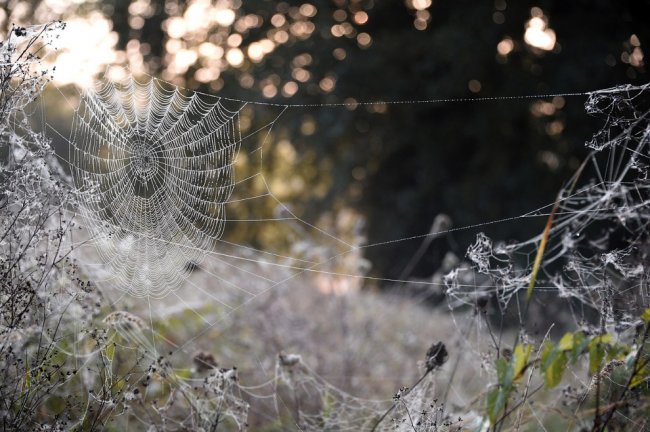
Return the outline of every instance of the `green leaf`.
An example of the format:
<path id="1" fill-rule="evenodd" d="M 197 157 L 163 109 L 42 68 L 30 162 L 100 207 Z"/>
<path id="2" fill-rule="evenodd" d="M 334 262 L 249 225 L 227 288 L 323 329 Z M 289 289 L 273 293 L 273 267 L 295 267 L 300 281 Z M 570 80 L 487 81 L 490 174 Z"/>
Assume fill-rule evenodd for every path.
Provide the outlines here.
<path id="1" fill-rule="evenodd" d="M 514 350 L 512 358 L 513 368 L 513 381 L 516 381 L 520 379 L 525 369 L 528 364 L 529 358 L 532 351 L 532 345 L 517 345 Z"/>
<path id="2" fill-rule="evenodd" d="M 187 379 L 191 378 L 192 374 L 192 371 L 193 370 L 185 368 L 187 369 L 179 369 L 175 370 L 175 373 L 178 378 L 183 379 Z"/>
<path id="3" fill-rule="evenodd" d="M 593 375 L 601 369 L 606 352 L 606 347 L 613 347 L 614 343 L 614 337 L 610 334 L 604 334 L 595 337 L 590 340 L 588 345 L 589 347 L 589 373 Z"/>
<path id="4" fill-rule="evenodd" d="M 624 360 L 631 349 L 627 345 L 615 344 L 611 345 L 607 351 L 607 360 Z"/>
<path id="5" fill-rule="evenodd" d="M 572 363 L 575 363 L 580 355 L 582 354 L 586 347 L 589 342 L 589 339 L 585 337 L 584 332 L 579 331 L 575 333 L 567 333 L 563 336 L 558 344 L 558 349 L 565 352 L 570 353 L 570 359 Z"/>
<path id="6" fill-rule="evenodd" d="M 593 375 L 600 371 L 605 354 L 604 344 L 595 341 L 595 339 L 590 342 L 589 347 L 589 374 Z"/>
<path id="7" fill-rule="evenodd" d="M 650 368 L 647 363 L 638 370 L 634 371 L 634 375 L 630 383 L 629 389 L 632 389 L 639 385 L 643 383 L 650 378 Z"/>
<path id="8" fill-rule="evenodd" d="M 555 349 L 554 345 L 548 341 L 545 341 L 542 346 L 541 351 L 541 359 L 542 369 L 547 362 L 549 357 Z"/>
<path id="9" fill-rule="evenodd" d="M 331 418 L 336 415 L 336 404 L 335 406 L 336 401 L 333 395 L 327 390 L 322 399 L 323 401 L 322 416 L 325 420 Z"/>
<path id="10" fill-rule="evenodd" d="M 550 363 L 549 367 L 545 371 L 545 383 L 548 388 L 553 388 L 557 386 L 561 381 L 563 375 L 566 369 L 567 361 L 566 354 L 563 352 L 559 352 L 554 358 L 554 360 Z"/>
<path id="11" fill-rule="evenodd" d="M 636 359 L 637 350 L 633 350 L 627 354 L 624 360 L 625 365 L 628 369 L 632 369 L 634 366 Z"/>
<path id="12" fill-rule="evenodd" d="M 30 389 L 31 387 L 31 374 L 29 370 L 29 368 L 27 368 L 25 372 L 24 382 L 24 386 L 26 389 Z"/>
<path id="13" fill-rule="evenodd" d="M 641 318 L 646 324 L 650 324 L 650 308 L 646 308 L 643 313 L 642 312 Z"/>
<path id="14" fill-rule="evenodd" d="M 504 409 L 507 400 L 507 396 L 502 386 L 498 386 L 493 388 L 489 391 L 487 395 L 488 411 L 488 416 L 490 424 L 494 425 L 499 418 Z"/>
<path id="15" fill-rule="evenodd" d="M 25 371 L 21 387 L 21 398 L 25 396 L 26 391 L 30 390 L 31 384 L 31 379 L 32 379 L 28 363 L 26 358 L 25 363 Z"/>
<path id="16" fill-rule="evenodd" d="M 614 341 L 614 337 L 610 334 L 606 333 L 595 337 L 591 339 L 590 343 L 602 344 L 607 345 L 611 345 Z"/>
<path id="17" fill-rule="evenodd" d="M 567 361 L 568 361 L 566 353 L 558 347 L 553 346 L 550 342 L 546 342 L 542 350 L 541 363 L 542 372 L 544 377 L 545 385 L 548 388 L 556 387 L 561 381 L 563 375 L 566 369 Z"/>
<path id="18" fill-rule="evenodd" d="M 105 348 L 104 353 L 105 351 L 105 356 L 108 360 L 112 362 L 115 354 L 115 343 L 109 343 Z"/>
<path id="19" fill-rule="evenodd" d="M 519 344 L 514 348 L 512 356 L 509 361 L 502 357 L 498 358 L 495 363 L 496 368 L 498 385 L 489 391 L 487 396 L 488 412 L 489 419 L 492 425 L 497 421 L 505 407 L 508 399 L 514 388 L 514 382 L 520 379 L 528 363 L 529 358 L 532 351 L 532 345 L 523 345 Z"/>
<path id="20" fill-rule="evenodd" d="M 579 331 L 574 334 L 573 341 L 573 345 L 571 351 L 571 357 L 572 363 L 575 363 L 580 355 L 583 353 L 589 342 L 589 338 L 585 337 L 584 333 Z"/>
<path id="21" fill-rule="evenodd" d="M 561 339 L 558 345 L 559 349 L 563 351 L 568 351 L 573 349 L 574 343 L 574 334 L 572 333 L 566 333 Z"/>
<path id="22" fill-rule="evenodd" d="M 508 373 L 509 363 L 502 357 L 501 357 L 496 360 L 496 362 L 497 380 L 499 384 L 504 385 L 507 378 Z"/>

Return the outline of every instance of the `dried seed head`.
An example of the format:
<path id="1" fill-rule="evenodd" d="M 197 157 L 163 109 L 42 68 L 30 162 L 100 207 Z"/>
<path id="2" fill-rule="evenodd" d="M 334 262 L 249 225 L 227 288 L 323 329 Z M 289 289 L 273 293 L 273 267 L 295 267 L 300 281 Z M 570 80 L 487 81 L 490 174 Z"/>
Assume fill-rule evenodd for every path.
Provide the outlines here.
<path id="1" fill-rule="evenodd" d="M 219 366 L 213 354 L 208 352 L 202 351 L 198 351 L 200 352 L 195 353 L 193 357 L 193 362 L 198 372 L 200 372 L 212 369 L 215 369 Z"/>
<path id="2" fill-rule="evenodd" d="M 432 370 L 441 366 L 445 363 L 448 357 L 448 353 L 445 346 L 442 342 L 438 342 L 431 345 L 426 354 L 426 367 L 428 371 Z"/>
<path id="3" fill-rule="evenodd" d="M 124 311 L 117 311 L 108 315 L 104 318 L 103 322 L 109 326 L 114 327 L 121 325 L 129 326 L 139 330 L 146 329 L 147 327 L 146 323 L 140 318 L 128 312 Z"/>
<path id="4" fill-rule="evenodd" d="M 301 362 L 301 356 L 296 354 L 286 354 L 283 352 L 278 353 L 278 358 L 281 365 L 285 367 L 291 367 Z"/>
<path id="5" fill-rule="evenodd" d="M 483 296 L 479 296 L 476 300 L 476 306 L 479 311 L 485 311 L 489 301 L 489 297 L 484 295 Z"/>

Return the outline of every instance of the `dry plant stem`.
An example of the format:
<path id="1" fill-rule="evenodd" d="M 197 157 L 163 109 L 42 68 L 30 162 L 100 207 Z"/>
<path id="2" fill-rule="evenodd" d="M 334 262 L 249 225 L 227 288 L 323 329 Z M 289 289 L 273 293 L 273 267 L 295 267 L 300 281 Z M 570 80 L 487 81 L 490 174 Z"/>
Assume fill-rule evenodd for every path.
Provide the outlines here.
<path id="1" fill-rule="evenodd" d="M 571 195 L 584 168 L 591 157 L 591 155 L 584 159 L 582 163 L 576 171 L 572 178 L 568 187 L 559 192 L 547 221 L 541 237 L 539 246 L 535 258 L 526 297 L 526 301 L 523 313 L 520 317 L 520 321 L 519 330 L 515 336 L 513 348 L 517 346 L 521 335 L 524 330 L 524 326 L 527 321 L 529 309 L 537 277 L 548 241 L 549 236 L 552 228 L 555 216 L 562 200 L 562 196 L 565 191 L 567 195 Z M 502 422 L 505 418 L 505 414 L 500 420 L 495 423 L 493 430 L 496 432 L 501 430 L 503 426 Z M 526 401 L 527 393 L 525 397 L 517 406 Z M 503 410 L 507 410 L 507 400 Z M 497 359 L 499 354 L 497 352 Z"/>
<path id="2" fill-rule="evenodd" d="M 443 404 L 446 404 L 448 396 L 456 374 L 459 367 L 463 352 L 460 348 L 461 341 L 465 341 L 472 329 L 474 324 L 473 318 L 469 323 L 467 329 L 461 334 L 461 338 L 456 341 L 457 352 L 459 353 L 457 357 L 451 372 L 445 391 L 442 398 Z"/>
<path id="3" fill-rule="evenodd" d="M 616 407 L 621 407 L 627 405 L 627 401 L 616 401 L 618 402 L 613 402 L 603 406 L 601 406 L 599 410 L 601 414 L 605 414 L 606 413 L 610 410 Z M 592 409 L 585 410 L 580 417 L 586 418 L 596 413 L 596 409 L 594 408 L 590 408 Z"/>
<path id="4" fill-rule="evenodd" d="M 554 220 L 556 214 L 562 200 L 563 192 L 566 192 L 566 196 L 570 196 L 575 188 L 576 184 L 584 169 L 587 163 L 591 158 L 593 153 L 583 160 L 583 161 L 572 177 L 568 189 L 560 190 L 552 209 L 541 237 L 540 242 L 534 262 L 527 293 L 526 303 L 521 323 L 522 327 L 527 318 L 530 304 L 539 269 L 540 269 L 543 257 L 548 241 L 549 236 Z"/>
<path id="5" fill-rule="evenodd" d="M 527 292 L 526 301 L 523 313 L 520 317 L 519 329 L 515 335 L 515 339 L 512 346 L 513 350 L 517 345 L 524 328 L 527 321 L 528 313 L 538 272 L 541 265 L 543 256 L 551 229 L 553 224 L 554 218 L 560 204 L 562 195 L 562 191 L 561 190 L 557 197 L 542 234 L 539 246 L 537 251 Z M 498 431 L 501 428 L 497 428 L 498 422 L 494 425 L 494 432 Z M 582 170 L 586 161 L 585 161 L 579 170 L 578 175 Z M 578 176 L 576 174 L 572 187 L 572 189 Z M 504 408 L 507 409 L 507 400 Z M 497 352 L 497 359 L 499 355 Z"/>
<path id="6" fill-rule="evenodd" d="M 508 410 L 504 412 L 500 419 L 499 418 L 495 424 L 495 428 L 498 424 L 502 426 L 505 419 L 527 401 L 527 398 L 523 398 Z M 533 390 L 528 393 L 528 397 L 532 396 L 542 389 L 545 385 L 541 384 Z"/>
<path id="7" fill-rule="evenodd" d="M 393 403 L 390 408 L 387 409 L 377 421 L 373 427 L 370 432 L 376 432 L 377 428 L 393 410 L 398 405 L 399 401 Z M 414 389 L 420 385 L 423 381 L 434 369 L 428 369 L 418 380 L 408 391 L 404 393 L 401 397 L 404 397 L 411 393 Z"/>
<path id="8" fill-rule="evenodd" d="M 0 109 L 0 118 L 5 118 L 9 103 L 12 99 L 17 89 L 21 87 L 24 84 L 26 77 L 25 73 L 21 76 L 21 80 L 18 86 L 12 92 L 9 96 L 4 95 L 5 91 L 8 87 L 9 80 L 15 75 L 20 67 L 21 60 L 29 50 L 50 26 L 50 24 L 46 24 L 37 35 L 33 36 L 19 55 L 10 67 L 8 73 L 3 76 L 3 80 L 0 84 L 0 95 L 2 96 L 3 102 L 2 106 Z M 9 42 L 14 31 L 12 27 L 7 38 L 7 42 Z"/>
<path id="9" fill-rule="evenodd" d="M 482 315 L 486 323 L 486 326 L 495 348 L 497 359 L 500 357 L 500 339 L 498 342 L 497 340 L 490 324 L 489 320 L 487 316 L 487 311 L 483 311 Z"/>
<path id="10" fill-rule="evenodd" d="M 601 375 L 598 370 L 596 373 L 596 393 L 594 423 L 593 421 L 592 431 L 596 431 L 600 428 L 601 424 L 601 419 L 599 406 L 600 402 L 600 393 Z M 600 333 L 605 335 L 605 326 L 607 317 L 607 313 L 608 309 L 606 305 L 607 305 L 607 300 L 606 297 L 603 301 L 602 307 L 601 324 Z M 600 348 L 600 341 L 598 344 L 598 348 Z"/>
<path id="11" fill-rule="evenodd" d="M 611 409 L 607 410 L 607 414 L 601 425 L 601 432 L 604 432 L 609 422 L 613 416 L 617 408 L 620 406 L 619 403 L 623 402 L 632 382 L 640 368 L 639 366 L 639 362 L 643 352 L 643 348 L 650 334 L 650 323 L 647 323 L 642 337 L 639 343 L 639 347 L 634 362 L 631 374 L 618 400 Z M 596 418 L 599 418 L 598 412 L 596 412 Z"/>
<path id="12" fill-rule="evenodd" d="M 537 350 L 537 354 L 535 359 L 529 363 L 530 367 L 528 379 L 525 388 L 524 394 L 522 399 L 522 403 L 526 402 L 529 396 L 529 392 L 535 366 L 539 362 L 540 358 L 541 346 L 546 340 L 550 338 L 550 332 L 554 325 L 551 325 L 547 331 L 543 339 L 539 349 Z M 515 431 L 519 430 L 523 415 L 523 411 L 519 411 L 515 425 Z"/>
<path id="13" fill-rule="evenodd" d="M 218 426 L 219 422 L 220 412 L 218 412 L 214 422 L 211 429 L 212 432 L 215 432 Z"/>
<path id="14" fill-rule="evenodd" d="M 594 419 L 592 429 L 593 432 L 599 429 L 601 422 L 601 418 L 599 406 L 600 404 L 600 374 L 598 371 L 596 374 L 596 387 L 595 402 L 596 404 L 594 412 Z"/>
<path id="15" fill-rule="evenodd" d="M 504 405 L 504 414 L 501 418 L 496 421 L 494 426 L 493 428 L 493 432 L 500 432 L 503 427 L 505 420 L 507 417 L 506 413 L 509 413 L 513 411 L 517 406 L 514 407 L 508 411 L 508 402 L 506 401 Z"/>
<path id="16" fill-rule="evenodd" d="M 440 236 L 437 234 L 427 236 L 424 240 L 423 240 L 415 254 L 411 257 L 410 261 L 401 273 L 398 279 L 402 280 L 406 280 L 411 274 L 413 270 L 422 257 L 429 247 L 433 240 Z"/>
<path id="17" fill-rule="evenodd" d="M 525 403 L 528 399 L 530 386 L 533 374 L 533 368 L 531 368 L 527 382 L 525 388 L 524 394 L 521 403 Z M 519 410 L 516 421 L 515 422 L 515 432 L 519 431 L 520 429 L 521 424 L 523 416 L 523 410 Z"/>
<path id="18" fill-rule="evenodd" d="M 412 428 L 415 432 L 417 432 L 417 430 L 414 423 L 407 405 L 404 401 L 400 399 L 400 403 L 404 406 L 406 412 L 409 419 L 410 424 Z"/>
<path id="19" fill-rule="evenodd" d="M 298 395 L 295 386 L 293 389 L 293 394 L 295 409 L 295 423 L 299 430 L 301 430 L 300 426 L 301 422 L 301 414 L 300 416 L 301 410 L 300 399 Z"/>

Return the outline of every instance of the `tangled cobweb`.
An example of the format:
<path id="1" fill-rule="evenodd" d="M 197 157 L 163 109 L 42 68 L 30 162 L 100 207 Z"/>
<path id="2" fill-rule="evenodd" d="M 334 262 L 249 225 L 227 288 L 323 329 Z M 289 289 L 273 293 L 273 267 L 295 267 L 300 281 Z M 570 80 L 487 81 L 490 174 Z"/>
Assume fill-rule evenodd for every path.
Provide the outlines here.
<path id="1" fill-rule="evenodd" d="M 603 119 L 604 125 L 586 144 L 591 153 L 560 193 L 555 203 L 521 217 L 545 217 L 550 225 L 548 231 L 526 241 L 513 243 L 495 242 L 483 233 L 478 234 L 476 242 L 468 249 L 467 256 L 469 263 L 454 270 L 446 276 L 447 290 L 452 306 L 473 305 L 480 299 L 495 298 L 504 312 L 512 299 L 527 288 L 535 274 L 534 290 L 555 292 L 569 301 L 604 312 L 611 322 L 622 324 L 633 322 L 633 316 L 649 304 L 647 282 L 649 274 L 650 242 L 648 236 L 648 224 L 650 220 L 650 182 L 648 175 L 650 156 L 650 84 L 639 86 L 626 85 L 590 93 L 585 106 L 587 113 Z M 547 243 L 539 273 L 535 271 L 535 257 L 545 236 Z"/>

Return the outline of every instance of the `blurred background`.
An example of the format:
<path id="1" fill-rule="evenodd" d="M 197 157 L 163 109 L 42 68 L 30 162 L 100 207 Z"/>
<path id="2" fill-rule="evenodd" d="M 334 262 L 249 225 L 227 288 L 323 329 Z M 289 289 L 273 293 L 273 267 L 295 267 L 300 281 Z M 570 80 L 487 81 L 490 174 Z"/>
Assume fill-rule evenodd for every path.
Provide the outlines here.
<path id="1" fill-rule="evenodd" d="M 445 224 L 460 227 L 521 214 L 553 201 L 557 192 L 585 156 L 584 144 L 598 125 L 584 113 L 584 97 L 559 97 L 448 103 L 355 105 L 359 102 L 495 97 L 590 91 L 626 83 L 648 82 L 645 54 L 649 36 L 650 1 L 483 1 L 404 0 L 396 1 L 346 0 L 291 2 L 221 0 L 157 1 L 146 0 L 84 1 L 43 0 L 39 1 L 0 1 L 0 27 L 6 33 L 12 24 L 25 25 L 61 19 L 69 23 L 59 43 L 55 84 L 72 96 L 87 86 L 111 64 L 129 65 L 133 73 L 143 72 L 191 89 L 238 99 L 293 104 L 347 103 L 347 107 L 310 107 L 288 110 L 276 125 L 267 146 L 264 169 L 274 195 L 288 205 L 296 215 L 342 238 L 361 233 L 369 244 L 427 233 L 437 215 L 446 214 Z M 465 231 L 427 243 L 415 261 L 413 255 L 421 240 L 365 249 L 364 256 L 371 264 L 370 275 L 388 278 L 428 277 L 436 271 L 448 249 L 462 256 L 475 231 Z M 258 224 L 228 231 L 229 240 L 278 251 L 287 233 Z M 525 238 L 542 230 L 543 220 L 538 224 L 503 223 L 485 228 L 490 235 L 500 239 Z M 58 93 L 50 92 L 47 117 L 63 131 L 70 127 L 71 112 Z M 269 199 L 267 213 L 272 214 L 276 202 Z"/>
<path id="2" fill-rule="evenodd" d="M 174 350 L 173 364 L 193 380 L 206 371 L 196 359 L 211 358 L 222 367 L 238 366 L 243 383 L 261 388 L 274 382 L 279 352 L 296 353 L 325 381 L 357 396 L 386 399 L 419 378 L 417 364 L 433 341 L 443 341 L 457 362 L 435 378 L 448 387 L 450 405 L 470 406 L 487 387 L 491 376 L 485 371 L 489 324 L 472 306 L 450 313 L 429 307 L 443 299 L 442 276 L 457 265 L 480 230 L 496 240 L 527 239 L 542 232 L 546 217 L 519 217 L 554 202 L 559 191 L 588 155 L 584 144 L 604 123 L 584 112 L 585 92 L 626 84 L 647 84 L 650 0 L 587 1 L 349 0 L 282 2 L 259 0 L 0 1 L 0 31 L 60 19 L 68 23 L 50 60 L 56 66 L 54 81 L 42 97 L 50 137 L 60 158 L 67 159 L 74 110 L 82 93 L 113 65 L 127 66 L 138 79 L 151 75 L 182 87 L 228 98 L 274 105 L 240 103 L 242 135 L 253 136 L 234 162 L 238 182 L 227 210 L 228 220 L 223 239 L 202 263 L 187 262 L 188 282 L 173 296 L 145 300 L 104 289 L 101 293 L 110 303 L 101 313 L 124 310 L 146 320 L 165 343 L 188 350 Z M 543 321 L 534 330 L 553 328 L 559 335 L 576 316 L 537 293 L 531 314 Z M 255 431 L 285 416 L 267 393 L 244 397 L 252 407 L 249 421 Z M 101 282 L 90 262 L 81 277 Z M 439 238 L 421 236 L 452 227 L 460 228 Z M 250 157 L 256 146 L 263 144 L 263 163 Z M 331 388 L 318 378 L 316 389 L 329 396 Z M 483 307 L 497 320 L 504 321 L 496 306 Z M 92 261 L 97 252 L 89 248 L 79 259 Z M 372 287 L 400 295 L 376 295 Z M 504 340 L 515 337 L 505 325 Z M 394 279 L 425 283 L 392 283 Z M 291 106 L 274 122 L 285 104 Z M 299 398 L 284 395 L 281 403 Z M 304 270 L 318 262 L 316 272 Z"/>

